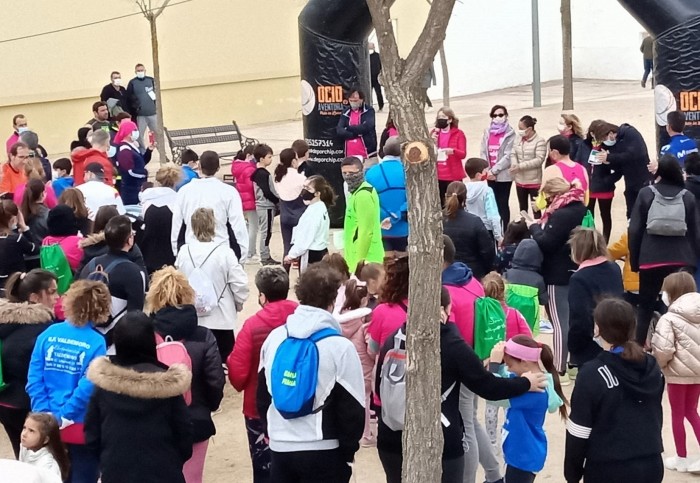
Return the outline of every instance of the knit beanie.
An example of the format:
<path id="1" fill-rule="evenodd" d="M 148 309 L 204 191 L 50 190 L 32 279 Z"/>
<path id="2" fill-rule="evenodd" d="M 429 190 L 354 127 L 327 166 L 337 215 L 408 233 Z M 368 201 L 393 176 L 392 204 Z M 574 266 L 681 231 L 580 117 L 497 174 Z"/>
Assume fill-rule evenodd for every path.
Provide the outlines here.
<path id="1" fill-rule="evenodd" d="M 48 214 L 47 224 L 49 235 L 59 237 L 77 235 L 78 229 L 76 217 L 72 209 L 66 205 L 59 204 L 50 210 Z"/>

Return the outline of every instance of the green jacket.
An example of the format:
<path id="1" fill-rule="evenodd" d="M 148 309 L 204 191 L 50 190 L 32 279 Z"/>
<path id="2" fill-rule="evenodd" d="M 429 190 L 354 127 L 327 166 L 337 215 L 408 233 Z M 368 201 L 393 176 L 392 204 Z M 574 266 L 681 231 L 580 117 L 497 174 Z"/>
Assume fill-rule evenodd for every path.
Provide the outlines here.
<path id="1" fill-rule="evenodd" d="M 384 257 L 384 252 L 382 240 L 379 199 L 376 191 L 370 184 L 365 181 L 360 186 L 350 197 L 347 202 L 344 224 L 344 257 L 352 274 L 355 270 L 357 265 L 360 260 L 371 262 L 383 263 Z"/>

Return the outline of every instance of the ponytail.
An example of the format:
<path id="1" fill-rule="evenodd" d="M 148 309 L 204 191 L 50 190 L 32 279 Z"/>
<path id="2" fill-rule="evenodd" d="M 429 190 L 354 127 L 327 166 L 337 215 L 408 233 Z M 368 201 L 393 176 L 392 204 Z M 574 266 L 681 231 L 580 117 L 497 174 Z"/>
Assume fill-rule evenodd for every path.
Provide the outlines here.
<path id="1" fill-rule="evenodd" d="M 644 351 L 640 345 L 636 341 L 628 340 L 622 345 L 623 351 L 620 355 L 625 360 L 632 362 L 640 362 L 644 360 L 646 356 Z"/>
<path id="2" fill-rule="evenodd" d="M 558 396 L 562 399 L 563 403 L 558 409 L 562 419 L 567 419 L 568 415 L 567 406 L 569 403 L 562 389 L 559 374 L 554 365 L 554 356 L 550 347 L 546 344 L 539 344 L 541 348 L 541 362 L 545 370 L 552 375 L 554 385 L 554 389 Z"/>
<path id="3" fill-rule="evenodd" d="M 296 152 L 290 148 L 286 148 L 281 151 L 279 157 L 280 157 L 280 161 L 276 168 L 275 167 L 274 176 L 275 182 L 279 183 L 286 175 L 288 171 L 291 167 L 293 162 L 297 157 Z"/>
<path id="4" fill-rule="evenodd" d="M 448 186 L 445 195 L 445 203 L 444 214 L 447 219 L 455 219 L 459 209 L 464 209 L 467 195 L 466 185 L 460 181 L 453 181 Z"/>
<path id="5" fill-rule="evenodd" d="M 31 295 L 39 293 L 50 288 L 52 281 L 57 281 L 56 276 L 51 272 L 41 269 L 34 269 L 29 272 L 16 272 L 10 275 L 5 285 L 5 295 L 9 302 L 16 303 L 28 302 Z"/>
<path id="6" fill-rule="evenodd" d="M 486 296 L 497 300 L 502 303 L 505 302 L 505 284 L 502 277 L 498 272 L 492 271 L 484 276 L 481 281 Z"/>
<path id="7" fill-rule="evenodd" d="M 362 301 L 368 294 L 367 286 L 364 282 L 360 282 L 354 279 L 349 279 L 345 284 L 345 301 L 341 310 L 354 310 L 360 308 L 362 305 Z"/>

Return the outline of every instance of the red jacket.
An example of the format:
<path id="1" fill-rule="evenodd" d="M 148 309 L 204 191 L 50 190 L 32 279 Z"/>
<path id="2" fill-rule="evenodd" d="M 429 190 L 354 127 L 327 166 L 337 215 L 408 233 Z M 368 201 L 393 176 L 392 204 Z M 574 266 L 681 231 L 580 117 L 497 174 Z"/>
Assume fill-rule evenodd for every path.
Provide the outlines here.
<path id="1" fill-rule="evenodd" d="M 229 356 L 227 362 L 229 379 L 235 390 L 244 392 L 243 414 L 250 418 L 259 418 L 256 406 L 256 396 L 258 376 L 258 369 L 260 361 L 260 352 L 263 344 L 272 330 L 285 324 L 288 316 L 292 314 L 298 306 L 296 302 L 288 300 L 281 300 L 266 304 L 263 308 L 250 318 L 246 320 L 240 332 L 237 337 L 233 352 Z"/>
<path id="2" fill-rule="evenodd" d="M 465 133 L 456 127 L 452 127 L 449 132 L 449 138 L 447 147 L 454 150 L 453 154 L 449 155 L 446 161 L 437 163 L 437 168 L 438 180 L 445 181 L 462 181 L 466 176 L 463 164 L 463 161 L 466 156 L 467 151 L 466 138 Z M 440 131 L 434 128 L 430 135 L 436 136 Z"/>
<path id="3" fill-rule="evenodd" d="M 78 186 L 84 183 L 85 168 L 89 163 L 98 162 L 103 166 L 105 175 L 104 178 L 105 185 L 114 186 L 113 175 L 114 168 L 112 163 L 105 152 L 93 148 L 87 149 L 76 148 L 71 154 L 71 159 L 73 163 L 73 168 L 74 186 Z"/>
<path id="4" fill-rule="evenodd" d="M 255 165 L 249 161 L 241 160 L 234 160 L 232 164 L 231 171 L 236 181 L 236 187 L 240 195 L 244 212 L 256 209 L 254 184 L 252 180 L 252 176 L 256 169 Z"/>

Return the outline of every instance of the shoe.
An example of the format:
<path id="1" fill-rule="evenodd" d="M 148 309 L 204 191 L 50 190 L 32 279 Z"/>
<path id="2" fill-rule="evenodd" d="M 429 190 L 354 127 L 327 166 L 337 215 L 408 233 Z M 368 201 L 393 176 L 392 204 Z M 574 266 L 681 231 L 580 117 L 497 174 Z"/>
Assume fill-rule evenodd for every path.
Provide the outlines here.
<path id="1" fill-rule="evenodd" d="M 364 448 L 375 447 L 377 443 L 376 438 L 375 436 L 372 436 L 368 438 L 364 437 L 360 440 L 360 446 Z"/>
<path id="2" fill-rule="evenodd" d="M 264 266 L 275 265 L 281 265 L 281 262 L 278 261 L 273 259 L 274 258 L 269 258 L 261 260 L 261 264 Z"/>
<path id="3" fill-rule="evenodd" d="M 676 456 L 672 456 L 664 459 L 664 465 L 667 469 L 676 471 L 681 472 L 691 472 L 700 471 L 700 461 L 697 461 L 690 465 L 688 463 L 688 459 Z"/>
<path id="4" fill-rule="evenodd" d="M 560 385 L 563 386 L 567 386 L 571 385 L 571 379 L 567 373 L 563 373 L 565 374 L 559 376 Z"/>
<path id="5" fill-rule="evenodd" d="M 260 264 L 261 261 L 259 256 L 255 255 L 254 256 L 248 257 L 245 262 L 246 265 L 253 265 Z"/>
<path id="6" fill-rule="evenodd" d="M 541 319 L 539 325 L 539 332 L 542 334 L 552 334 L 554 331 L 551 322 L 545 319 Z"/>
<path id="7" fill-rule="evenodd" d="M 570 366 L 567 371 L 567 375 L 569 376 L 570 380 L 575 380 L 577 376 L 578 372 L 578 367 L 576 367 Z"/>
<path id="8" fill-rule="evenodd" d="M 641 87 L 644 88 L 646 87 L 646 83 L 643 79 L 641 82 Z"/>

